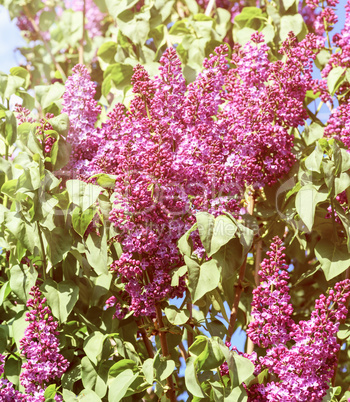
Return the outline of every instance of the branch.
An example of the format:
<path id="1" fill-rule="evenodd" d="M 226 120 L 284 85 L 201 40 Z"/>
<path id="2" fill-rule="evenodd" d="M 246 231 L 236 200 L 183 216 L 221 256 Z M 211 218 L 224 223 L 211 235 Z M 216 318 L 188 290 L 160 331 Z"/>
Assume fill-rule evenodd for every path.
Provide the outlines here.
<path id="1" fill-rule="evenodd" d="M 164 328 L 164 324 L 162 318 L 162 312 L 159 304 L 157 302 L 156 307 L 156 315 L 158 324 L 160 329 L 159 334 L 162 352 L 163 356 L 165 357 L 169 357 L 169 353 L 166 336 L 166 332 L 160 330 Z M 167 379 L 167 384 L 169 388 L 168 392 L 167 390 L 167 395 L 168 399 L 172 402 L 176 402 L 176 398 L 174 384 L 172 377 L 172 375 L 170 375 Z"/>
<path id="2" fill-rule="evenodd" d="M 193 343 L 193 334 L 192 332 L 187 330 L 187 337 L 188 349 Z M 189 320 L 191 328 L 193 328 L 193 325 L 191 324 L 192 318 L 192 304 L 190 300 L 187 304 L 187 308 L 190 314 Z"/>
<path id="3" fill-rule="evenodd" d="M 209 0 L 209 2 L 205 11 L 205 15 L 208 16 L 210 16 L 213 8 L 215 4 L 215 0 Z"/>
<path id="4" fill-rule="evenodd" d="M 256 245 L 255 265 L 254 275 L 255 285 L 257 287 L 259 286 L 260 282 L 259 274 L 258 274 L 260 266 L 262 259 L 262 242 L 263 241 L 259 240 Z M 254 351 L 254 343 L 250 340 L 252 339 L 248 338 L 247 343 L 247 353 L 250 354 Z"/>
<path id="5" fill-rule="evenodd" d="M 154 353 L 151 342 L 150 341 L 148 337 L 144 328 L 139 325 L 141 325 L 141 321 L 139 319 L 136 323 L 140 332 L 144 343 L 148 354 L 150 358 L 154 358 Z"/>
<path id="6" fill-rule="evenodd" d="M 244 261 L 240 268 L 238 281 L 235 285 L 235 295 L 230 317 L 229 325 L 228 330 L 228 338 L 230 339 L 233 335 L 235 323 L 237 318 L 239 301 L 243 290 L 243 282 L 245 275 L 246 264 L 247 260 L 247 255 Z M 250 194 L 247 209 L 249 214 L 253 216 L 254 206 L 254 199 L 253 194 Z"/>
<path id="7" fill-rule="evenodd" d="M 85 29 L 85 23 L 86 5 L 86 0 L 84 0 L 83 3 L 83 19 L 82 33 L 82 37 L 79 42 L 80 43 L 79 50 L 79 64 L 84 64 L 84 47 Z"/>
<path id="8" fill-rule="evenodd" d="M 58 62 L 56 60 L 47 42 L 42 35 L 40 30 L 34 19 L 32 17 L 29 10 L 27 5 L 24 5 L 23 8 L 25 13 L 27 17 L 31 23 L 35 31 L 36 32 L 43 43 L 54 64 L 56 68 L 60 73 L 64 81 L 66 80 L 66 76 L 62 68 Z"/>

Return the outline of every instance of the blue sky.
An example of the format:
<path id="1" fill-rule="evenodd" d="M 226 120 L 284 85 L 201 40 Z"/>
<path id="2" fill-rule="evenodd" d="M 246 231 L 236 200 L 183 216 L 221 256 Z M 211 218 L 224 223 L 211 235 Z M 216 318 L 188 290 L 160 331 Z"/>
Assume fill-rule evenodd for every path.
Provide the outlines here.
<path id="1" fill-rule="evenodd" d="M 14 21 L 11 21 L 7 10 L 2 6 L 0 6 L 0 71 L 8 73 L 10 68 L 15 66 L 19 64 L 19 52 L 14 53 L 14 49 L 25 44 L 25 42 L 21 36 L 20 32 L 16 25 Z"/>
<path id="2" fill-rule="evenodd" d="M 17 65 L 21 57 L 19 53 L 14 51 L 16 47 L 20 47 L 26 43 L 21 36 L 20 32 L 15 23 L 15 22 L 10 20 L 7 10 L 2 6 L 0 6 L 0 71 L 8 73 L 10 68 Z M 346 0 L 340 0 L 338 7 L 337 6 L 338 12 L 337 12 L 339 20 L 333 32 L 340 32 L 344 25 L 345 17 L 345 10 Z"/>

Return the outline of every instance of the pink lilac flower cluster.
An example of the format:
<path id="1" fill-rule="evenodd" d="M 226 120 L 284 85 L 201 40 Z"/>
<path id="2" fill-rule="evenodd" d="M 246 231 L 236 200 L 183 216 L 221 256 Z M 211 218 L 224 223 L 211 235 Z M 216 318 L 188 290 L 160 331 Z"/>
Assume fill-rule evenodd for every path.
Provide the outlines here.
<path id="1" fill-rule="evenodd" d="M 85 66 L 77 65 L 72 69 L 73 75 L 68 78 L 65 85 L 66 90 L 63 96 L 63 107 L 62 112 L 68 113 L 70 120 L 70 127 L 67 139 L 72 145 L 71 163 L 79 176 L 89 168 L 89 161 L 96 152 L 98 148 L 98 130 L 95 129 L 95 124 L 99 115 L 101 112 L 101 108 L 94 99 L 96 84 L 90 81 L 90 76 Z"/>
<path id="2" fill-rule="evenodd" d="M 260 33 L 256 33 L 244 48 L 235 47 L 232 60 L 227 59 L 227 46 L 221 46 L 204 63 L 204 70 L 193 83 L 186 85 L 175 49 L 169 48 L 160 59 L 160 74 L 152 80 L 142 66 L 136 66 L 132 80 L 134 97 L 128 110 L 122 105 L 116 105 L 101 128 L 95 127 L 100 109 L 93 97 L 96 90 L 84 66 L 76 66 L 66 83 L 66 91 L 63 97 L 64 111 L 68 114 L 71 124 L 68 138 L 73 146 L 72 168 L 86 181 L 91 174 L 104 173 L 115 175 L 114 206 L 109 218 L 119 231 L 116 240 L 122 244 L 123 255 L 110 266 L 120 277 L 125 287 L 126 306 L 137 315 L 151 315 L 156 303 L 166 297 L 181 295 L 184 287 L 171 287 L 170 271 L 182 264 L 176 241 L 195 221 L 195 212 L 207 211 L 217 216 L 224 211 L 236 212 L 246 186 L 259 187 L 275 183 L 293 164 L 293 139 L 288 130 L 303 124 L 307 116 L 303 104 L 306 91 L 313 87 L 314 81 L 311 76 L 313 60 L 323 41 L 310 34 L 299 44 L 292 35 L 285 41 L 281 50 L 285 57 L 284 61 L 269 62 L 267 48 Z"/>
<path id="3" fill-rule="evenodd" d="M 0 400 L 3 402 L 24 402 L 25 400 L 25 396 L 18 391 L 14 390 L 14 385 L 6 379 L 4 378 L 0 378 Z M 4 372 L 4 366 L 5 356 L 4 356 L 0 354 L 0 375 L 1 377 Z"/>
<path id="4" fill-rule="evenodd" d="M 44 153 L 48 155 L 51 151 L 53 144 L 58 140 L 46 132 L 54 129 L 48 121 L 48 120 L 54 117 L 54 115 L 50 113 L 46 113 L 45 118 L 40 119 L 37 128 L 36 134 L 40 143 L 44 142 Z M 31 112 L 27 109 L 17 104 L 14 110 L 19 125 L 20 125 L 26 122 L 29 123 L 34 123 L 35 121 L 30 115 Z"/>
<path id="5" fill-rule="evenodd" d="M 339 102 L 339 106 L 333 109 L 326 126 L 324 134 L 327 137 L 332 137 L 343 142 L 346 147 L 350 148 L 350 127 L 349 123 L 350 119 L 350 108 L 348 96 L 338 97 Z M 322 75 L 326 77 L 334 67 L 350 68 L 350 0 L 348 0 L 346 6 L 346 13 L 344 29 L 341 32 L 341 34 L 336 34 L 333 39 L 339 50 L 339 52 L 333 54 L 328 63 L 322 72 Z M 338 91 L 340 95 L 347 92 L 349 88 L 349 84 L 343 84 L 341 88 Z"/>
<path id="6" fill-rule="evenodd" d="M 287 271 L 288 267 L 285 263 L 282 242 L 277 236 L 271 245 L 271 251 L 266 252 L 269 258 L 263 260 L 259 274 L 261 283 L 257 288 L 253 290 L 252 315 L 253 319 L 248 328 L 247 334 L 256 345 L 266 348 L 266 347 L 280 343 L 284 344 L 290 340 L 290 334 L 294 326 L 294 322 L 291 317 L 293 310 L 290 300 L 289 289 L 288 285 L 289 275 Z"/>
<path id="7" fill-rule="evenodd" d="M 324 69 L 323 68 L 322 75 L 325 77 L 327 77 L 332 68 L 337 66 L 344 67 L 350 67 L 350 1 L 348 0 L 345 6 L 345 11 L 346 11 L 344 27 L 339 35 L 339 32 L 333 36 L 333 41 L 336 46 L 338 51 L 332 54 L 330 59 L 328 63 Z"/>
<path id="8" fill-rule="evenodd" d="M 39 28 L 40 17 L 43 12 L 47 12 L 52 10 L 46 4 L 46 0 L 43 0 L 42 3 L 43 7 L 39 9 L 35 15 L 30 18 L 24 13 L 22 13 L 17 17 L 16 22 L 17 27 L 23 32 L 23 36 L 29 40 L 33 41 L 41 39 L 40 36 L 46 41 L 50 41 L 50 33 L 47 31 L 41 31 L 39 36 L 38 31 L 34 28 L 35 24 Z M 34 26 L 32 22 L 32 21 L 34 21 Z"/>
<path id="9" fill-rule="evenodd" d="M 325 32 L 331 31 L 338 20 L 334 9 L 339 2 L 339 0 L 327 0 L 323 1 L 315 0 L 306 0 L 306 4 L 309 10 L 310 10 L 310 14 L 315 13 L 315 18 L 313 24 L 314 29 L 317 34 L 321 35 Z"/>
<path id="10" fill-rule="evenodd" d="M 67 369 L 69 365 L 68 361 L 60 354 L 57 328 L 59 324 L 54 319 L 48 306 L 45 306 L 46 300 L 37 286 L 34 286 L 29 294 L 33 297 L 27 301 L 27 307 L 32 309 L 27 313 L 26 320 L 29 324 L 25 331 L 24 336 L 20 341 L 20 346 L 21 352 L 27 360 L 22 366 L 22 371 L 20 375 L 20 379 L 21 383 L 25 389 L 26 398 L 26 402 L 32 402 L 45 401 L 44 393 L 46 387 L 50 381 L 60 378 Z M 62 401 L 61 397 L 59 395 L 55 396 L 55 401 Z"/>
<path id="11" fill-rule="evenodd" d="M 86 21 L 85 28 L 90 38 L 94 38 L 94 37 L 102 35 L 102 29 L 103 21 L 107 14 L 102 13 L 98 7 L 93 0 L 64 0 L 66 7 L 71 9 L 74 11 L 84 11 L 84 1 L 85 3 L 85 17 Z"/>
<path id="12" fill-rule="evenodd" d="M 327 391 L 337 365 L 337 353 L 341 347 L 337 341 L 337 333 L 340 321 L 345 319 L 348 311 L 347 305 L 350 294 L 350 279 L 339 282 L 325 295 L 321 295 L 315 303 L 315 309 L 308 321 L 301 321 L 296 325 L 291 318 L 292 308 L 288 294 L 287 280 L 288 280 L 281 239 L 274 237 L 268 259 L 264 259 L 259 272 L 262 281 L 253 295 L 253 309 L 254 320 L 249 326 L 247 333 L 254 343 L 267 348 L 266 355 L 258 358 L 255 364 L 257 372 L 268 369 L 270 378 L 267 383 L 253 385 L 247 390 L 249 401 L 264 401 L 321 402 Z M 286 346 L 288 341 L 292 343 L 290 347 Z"/>

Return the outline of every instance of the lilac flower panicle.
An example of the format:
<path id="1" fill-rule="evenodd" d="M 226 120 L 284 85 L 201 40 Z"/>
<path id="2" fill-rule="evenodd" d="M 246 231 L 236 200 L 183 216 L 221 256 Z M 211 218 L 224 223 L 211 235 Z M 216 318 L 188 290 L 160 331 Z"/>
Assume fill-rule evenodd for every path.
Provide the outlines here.
<path id="1" fill-rule="evenodd" d="M 321 402 L 326 393 L 337 366 L 337 356 L 340 346 L 337 340 L 337 333 L 340 321 L 345 320 L 348 310 L 347 305 L 350 294 L 350 279 L 339 282 L 325 295 L 321 295 L 315 303 L 315 309 L 308 321 L 301 321 L 296 325 L 291 318 L 292 310 L 287 283 L 289 278 L 285 264 L 282 243 L 279 238 L 275 237 L 271 246 L 271 250 L 268 254 L 269 258 L 263 261 L 259 272 L 262 281 L 258 288 L 253 292 L 252 313 L 254 319 L 246 332 L 255 344 L 267 348 L 266 355 L 258 358 L 255 364 L 257 372 L 267 369 L 273 380 L 263 384 L 255 384 L 247 390 L 249 401 L 264 401 Z M 289 347 L 286 342 L 291 343 Z"/>
<path id="2" fill-rule="evenodd" d="M 290 334 L 294 327 L 294 323 L 291 317 L 293 310 L 290 300 L 288 281 L 289 280 L 288 267 L 285 262 L 284 248 L 281 240 L 277 237 L 275 237 L 270 247 L 271 251 L 267 252 L 268 258 L 263 260 L 259 274 L 261 281 L 259 286 L 253 290 L 252 315 L 253 320 L 248 327 L 247 334 L 252 340 L 256 344 L 265 348 L 272 345 L 285 344 L 290 340 Z"/>
<path id="3" fill-rule="evenodd" d="M 54 319 L 48 306 L 45 306 L 46 298 L 42 298 L 42 294 L 36 285 L 31 290 L 30 294 L 33 298 L 28 300 L 27 305 L 31 309 L 27 314 L 26 320 L 29 324 L 25 331 L 24 336 L 20 341 L 20 346 L 21 352 L 27 360 L 22 366 L 22 371 L 20 375 L 20 380 L 25 390 L 27 397 L 26 402 L 45 401 L 44 393 L 46 387 L 50 381 L 60 378 L 67 369 L 69 365 L 68 361 L 60 354 L 57 328 L 59 324 Z M 60 396 L 56 396 L 57 401 L 61 400 Z"/>
<path id="4" fill-rule="evenodd" d="M 155 304 L 165 298 L 181 296 L 185 290 L 183 278 L 178 287 L 171 286 L 171 271 L 184 264 L 176 242 L 194 224 L 197 211 L 206 211 L 216 216 L 226 212 L 238 214 L 243 192 L 248 185 L 257 188 L 274 183 L 291 168 L 295 158 L 292 152 L 293 136 L 289 134 L 289 127 L 303 125 L 307 116 L 303 104 L 306 91 L 316 86 L 312 76 L 312 63 L 321 44 L 319 37 L 310 34 L 299 44 L 294 36 L 289 36 L 281 50 L 285 55 L 285 61 L 270 62 L 268 58 L 268 48 L 261 33 L 255 33 L 245 48 L 235 47 L 232 58 L 233 69 L 228 67 L 228 46 L 221 45 L 203 63 L 203 70 L 192 83 L 187 85 L 181 69 L 181 63 L 174 48 L 167 49 L 161 57 L 158 77 L 151 78 L 143 66 L 135 66 L 132 81 L 134 97 L 128 109 L 120 104 L 116 105 L 100 128 L 94 127 L 101 109 L 94 100 L 95 88 L 85 67 L 76 65 L 66 83 L 63 111 L 69 115 L 71 126 L 68 138 L 73 148 L 71 166 L 85 181 L 93 174 L 102 173 L 113 174 L 115 178 L 114 198 L 115 204 L 109 219 L 117 229 L 116 241 L 120 242 L 123 251 L 119 259 L 113 262 L 110 268 L 118 277 L 123 286 L 118 303 L 110 299 L 107 305 L 116 309 L 115 316 L 122 317 L 127 309 L 137 315 L 155 315 Z M 198 256 L 203 252 L 199 237 L 193 233 L 195 252 Z"/>

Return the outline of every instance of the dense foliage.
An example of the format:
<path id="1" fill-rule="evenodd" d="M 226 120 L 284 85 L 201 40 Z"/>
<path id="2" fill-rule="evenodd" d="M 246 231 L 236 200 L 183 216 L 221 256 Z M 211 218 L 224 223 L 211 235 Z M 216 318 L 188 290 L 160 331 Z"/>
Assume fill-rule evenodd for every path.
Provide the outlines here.
<path id="1" fill-rule="evenodd" d="M 337 0 L 236 1 L 232 0 L 49 0 L 43 1 L 1 0 L 21 31 L 28 45 L 19 49 L 26 62 L 0 75 L 0 399 L 6 401 L 159 401 L 350 401 L 350 318 L 347 311 L 350 298 L 350 106 L 350 3 L 339 5 Z M 340 13 L 346 14 L 344 29 L 333 35 L 333 28 Z M 234 343 L 246 338 L 244 352 Z"/>

